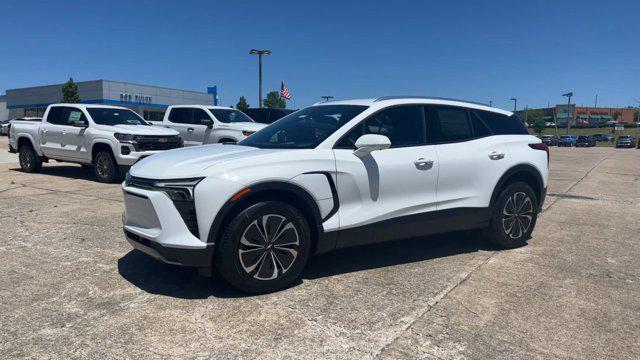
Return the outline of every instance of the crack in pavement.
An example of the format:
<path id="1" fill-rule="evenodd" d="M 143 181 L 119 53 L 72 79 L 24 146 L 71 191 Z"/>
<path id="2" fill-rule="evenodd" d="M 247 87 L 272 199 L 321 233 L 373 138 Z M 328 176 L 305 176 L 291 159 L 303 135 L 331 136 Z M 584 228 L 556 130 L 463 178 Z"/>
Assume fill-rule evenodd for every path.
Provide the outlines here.
<path id="1" fill-rule="evenodd" d="M 476 272 L 495 257 L 500 252 L 496 250 L 490 253 L 490 254 L 486 259 L 466 273 L 459 277 L 457 281 L 450 284 L 437 293 L 435 297 L 431 298 L 427 303 L 426 308 L 414 319 L 401 329 L 401 331 L 382 347 L 373 353 L 373 357 L 377 358 L 401 338 L 408 330 L 412 328 L 414 324 L 426 315 L 443 299 L 456 288 L 464 283 Z M 592 167 L 579 179 L 565 191 L 557 195 L 564 195 L 571 191 L 573 188 L 583 180 L 596 168 L 604 161 L 608 159 L 611 155 L 607 155 L 601 159 Z M 540 216 L 564 197 L 556 195 L 556 199 L 546 208 L 541 211 L 538 216 Z"/>

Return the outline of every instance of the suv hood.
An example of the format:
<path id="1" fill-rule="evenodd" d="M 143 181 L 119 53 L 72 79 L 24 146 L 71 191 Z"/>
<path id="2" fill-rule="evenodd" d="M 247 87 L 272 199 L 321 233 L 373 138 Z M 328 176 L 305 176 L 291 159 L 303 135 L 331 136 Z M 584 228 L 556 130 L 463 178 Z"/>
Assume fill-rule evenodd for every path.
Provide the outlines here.
<path id="1" fill-rule="evenodd" d="M 138 135 L 144 135 L 167 136 L 171 136 L 180 135 L 177 131 L 172 129 L 154 126 L 136 125 L 96 125 L 97 129 L 105 131 L 110 131 L 124 133 Z"/>
<path id="2" fill-rule="evenodd" d="M 285 149 L 262 149 L 237 145 L 229 145 L 216 144 L 212 145 L 208 145 L 183 148 L 162 152 L 146 158 L 139 162 L 131 168 L 130 173 L 132 176 L 150 179 L 174 179 L 200 177 L 207 176 L 209 172 L 205 171 L 211 167 L 228 161 L 269 154 L 277 152 L 290 151 Z"/>

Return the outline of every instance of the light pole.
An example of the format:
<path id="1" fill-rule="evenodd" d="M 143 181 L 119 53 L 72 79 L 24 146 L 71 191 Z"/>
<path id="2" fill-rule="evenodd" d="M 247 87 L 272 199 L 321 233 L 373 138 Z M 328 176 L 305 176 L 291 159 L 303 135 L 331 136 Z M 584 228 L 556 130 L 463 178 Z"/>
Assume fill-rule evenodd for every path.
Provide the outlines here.
<path id="1" fill-rule="evenodd" d="M 325 96 L 321 96 L 322 99 L 326 102 L 327 102 L 332 99 L 334 98 L 334 96 L 330 96 L 326 95 Z"/>
<path id="2" fill-rule="evenodd" d="M 570 126 L 570 120 L 571 122 L 570 115 L 570 110 L 571 98 L 573 95 L 573 93 L 572 92 L 568 92 L 564 94 L 562 94 L 562 96 L 566 96 L 568 98 L 567 107 L 567 125 L 566 132 L 567 136 L 569 134 Z"/>
<path id="3" fill-rule="evenodd" d="M 515 113 L 517 109 L 517 98 L 512 98 L 509 100 L 514 101 L 514 111 L 513 109 L 514 113 Z"/>
<path id="4" fill-rule="evenodd" d="M 254 55 L 258 55 L 259 63 L 259 108 L 262 108 L 263 104 L 262 103 L 262 56 L 265 55 L 270 55 L 271 51 L 267 49 L 261 50 L 254 49 L 250 50 L 249 54 Z"/>

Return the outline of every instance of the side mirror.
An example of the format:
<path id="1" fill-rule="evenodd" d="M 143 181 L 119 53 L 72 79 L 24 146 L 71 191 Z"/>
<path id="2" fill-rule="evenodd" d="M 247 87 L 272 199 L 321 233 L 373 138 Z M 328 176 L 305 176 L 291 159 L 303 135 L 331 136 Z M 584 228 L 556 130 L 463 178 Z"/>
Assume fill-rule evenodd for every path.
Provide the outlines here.
<path id="1" fill-rule="evenodd" d="M 86 128 L 88 127 L 88 124 L 83 121 L 79 120 L 75 120 L 77 121 L 72 121 L 71 124 L 73 127 Z"/>
<path id="2" fill-rule="evenodd" d="M 373 134 L 367 134 L 360 137 L 355 143 L 356 149 L 354 152 L 354 155 L 359 156 L 364 156 L 370 154 L 372 151 L 388 149 L 391 145 L 389 138 L 383 135 Z"/>
<path id="3" fill-rule="evenodd" d="M 208 118 L 209 119 L 201 119 L 201 124 L 205 125 L 209 128 L 212 128 L 214 123 L 212 119 Z"/>

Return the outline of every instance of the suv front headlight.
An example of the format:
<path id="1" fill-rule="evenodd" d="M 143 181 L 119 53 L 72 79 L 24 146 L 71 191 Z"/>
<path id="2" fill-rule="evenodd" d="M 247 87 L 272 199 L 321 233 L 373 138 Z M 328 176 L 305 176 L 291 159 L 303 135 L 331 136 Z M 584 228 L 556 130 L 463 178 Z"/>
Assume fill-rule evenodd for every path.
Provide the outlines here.
<path id="1" fill-rule="evenodd" d="M 125 180 L 125 185 L 128 186 L 142 188 L 151 190 L 162 191 L 174 201 L 193 201 L 194 197 L 194 188 L 203 178 L 170 179 L 168 180 L 156 180 L 133 177 L 127 172 Z"/>
<path id="2" fill-rule="evenodd" d="M 135 143 L 137 140 L 137 136 L 132 134 L 120 133 L 116 132 L 115 134 L 114 132 L 114 136 L 119 142 L 130 143 Z"/>

